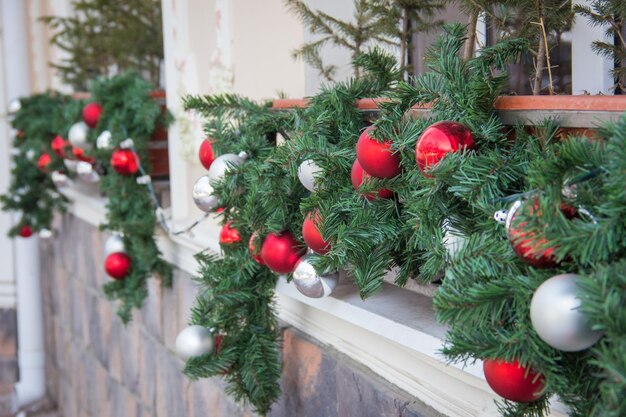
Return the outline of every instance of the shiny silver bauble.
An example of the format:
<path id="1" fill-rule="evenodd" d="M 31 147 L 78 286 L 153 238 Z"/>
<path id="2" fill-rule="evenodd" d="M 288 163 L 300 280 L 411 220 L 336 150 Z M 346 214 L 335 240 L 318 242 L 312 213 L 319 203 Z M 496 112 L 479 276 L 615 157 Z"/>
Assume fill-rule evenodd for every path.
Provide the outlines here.
<path id="1" fill-rule="evenodd" d="M 210 183 L 211 180 L 208 175 L 206 175 L 199 178 L 193 186 L 192 195 L 194 202 L 199 209 L 203 211 L 208 213 L 214 211 L 218 207 L 219 201 L 217 196 L 213 195 L 214 190 Z"/>
<path id="2" fill-rule="evenodd" d="M 110 131 L 106 130 L 105 130 L 97 137 L 96 144 L 97 149 L 110 149 L 112 146 L 112 135 Z"/>
<path id="3" fill-rule="evenodd" d="M 68 133 L 68 139 L 71 145 L 81 148 L 85 148 L 89 145 L 87 140 L 89 128 L 84 122 L 79 122 L 72 125 Z"/>
<path id="4" fill-rule="evenodd" d="M 70 180 L 67 175 L 59 171 L 53 171 L 51 175 L 51 177 L 52 181 L 57 188 L 61 188 L 70 185 Z"/>
<path id="5" fill-rule="evenodd" d="M 125 253 L 125 247 L 122 235 L 118 233 L 114 233 L 108 237 L 104 245 L 104 251 L 105 257 L 111 254 L 120 252 Z"/>
<path id="6" fill-rule="evenodd" d="M 245 160 L 244 158 L 238 155 L 234 154 L 225 154 L 216 158 L 212 163 L 208 172 L 208 177 L 212 180 L 220 180 L 224 177 L 225 173 L 235 166 L 242 164 Z"/>
<path id="7" fill-rule="evenodd" d="M 307 189 L 312 192 L 316 190 L 315 179 L 324 172 L 313 160 L 304 160 L 300 165 L 298 169 L 298 177 L 303 186 Z"/>
<path id="8" fill-rule="evenodd" d="M 194 357 L 205 355 L 212 352 L 215 344 L 213 336 L 207 328 L 197 325 L 191 325 L 180 332 L 176 339 L 176 351 L 182 358 L 187 359 Z"/>
<path id="9" fill-rule="evenodd" d="M 293 273 L 293 282 L 299 292 L 304 295 L 311 298 L 322 298 L 330 295 L 338 284 L 339 278 L 339 273 L 335 272 L 318 275 L 310 260 L 313 255 L 304 255 L 298 262 Z"/>
<path id="10" fill-rule="evenodd" d="M 559 350 L 567 352 L 574 352 L 586 349 L 595 344 L 602 337 L 602 332 L 592 330 L 586 316 L 580 311 L 581 301 L 578 295 L 579 288 L 577 282 L 581 277 L 576 274 L 562 274 L 549 278 L 538 287 L 533 296 L 530 307 L 530 313 L 532 324 L 539 337 L 549 345 Z"/>
<path id="11" fill-rule="evenodd" d="M 7 109 L 8 114 L 13 115 L 20 111 L 22 107 L 21 100 L 17 98 L 16 99 L 12 99 L 8 104 Z"/>
<path id="12" fill-rule="evenodd" d="M 100 178 L 97 172 L 95 172 L 91 163 L 83 161 L 79 161 L 76 166 L 76 172 L 81 180 L 90 183 L 95 183 L 100 181 Z"/>

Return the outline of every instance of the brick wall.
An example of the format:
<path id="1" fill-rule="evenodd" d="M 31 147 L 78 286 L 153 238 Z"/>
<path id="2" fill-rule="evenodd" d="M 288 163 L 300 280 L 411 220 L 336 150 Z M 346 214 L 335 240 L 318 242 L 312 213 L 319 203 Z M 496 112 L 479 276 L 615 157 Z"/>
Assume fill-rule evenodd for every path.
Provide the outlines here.
<path id="1" fill-rule="evenodd" d="M 235 402 L 225 394 L 225 385 L 221 377 L 192 382 L 181 374 L 182 361 L 175 356 L 173 346 L 176 335 L 185 325 L 196 290 L 189 275 L 177 270 L 172 289 L 162 289 L 156 279 L 149 280 L 149 295 L 141 311 L 136 312 L 132 323 L 125 327 L 115 314 L 115 306 L 103 296 L 100 285 L 108 280 L 103 271 L 103 244 L 106 236 L 95 227 L 68 214 L 56 222 L 61 233 L 57 238 L 42 242 L 42 279 L 46 336 L 48 390 L 63 417 L 140 417 L 184 417 L 191 416 L 234 417 L 255 415 L 250 409 Z M 273 417 L 361 417 L 376 416 L 425 417 L 438 416 L 435 412 L 359 366 L 352 360 L 320 345 L 294 329 L 284 327 L 282 396 L 269 415 Z"/>
<path id="2" fill-rule="evenodd" d="M 14 383 L 17 382 L 18 375 L 17 366 L 17 333 L 16 310 L 12 308 L 0 308 L 0 416 L 8 412 L 11 405 L 11 397 Z"/>

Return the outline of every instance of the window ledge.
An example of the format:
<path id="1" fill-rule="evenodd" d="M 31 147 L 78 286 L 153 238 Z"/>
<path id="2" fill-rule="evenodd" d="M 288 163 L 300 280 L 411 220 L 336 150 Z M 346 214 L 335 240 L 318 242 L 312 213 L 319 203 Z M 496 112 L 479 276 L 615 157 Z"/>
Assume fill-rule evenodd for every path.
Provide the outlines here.
<path id="1" fill-rule="evenodd" d="M 306 298 L 281 277 L 276 288 L 276 299 L 279 318 L 364 365 L 380 376 L 447 416 L 470 417 L 476 416 L 495 417 L 499 415 L 493 400 L 497 398 L 485 382 L 480 360 L 471 365 L 449 364 L 440 353 L 446 329 L 436 321 L 430 297 L 385 283 L 382 290 L 365 302 L 360 299 L 357 288 L 343 275 L 340 283 L 331 297 L 320 299 Z M 188 234 L 170 236 L 160 229 L 157 233 L 158 243 L 166 259 L 187 273 L 196 274 L 198 265 L 193 255 L 201 251 L 208 250 L 219 253 L 220 249 L 217 238 L 220 228 L 218 216 L 210 216 L 194 235 Z M 96 226 L 104 222 L 106 199 L 98 196 L 90 196 L 70 188 L 62 191 L 70 200 L 69 211 L 79 218 Z M 551 417 L 565 417 L 568 413 L 563 405 L 554 400 Z M 174 222 L 174 229 L 178 231 L 195 220 L 191 219 L 187 222 Z"/>

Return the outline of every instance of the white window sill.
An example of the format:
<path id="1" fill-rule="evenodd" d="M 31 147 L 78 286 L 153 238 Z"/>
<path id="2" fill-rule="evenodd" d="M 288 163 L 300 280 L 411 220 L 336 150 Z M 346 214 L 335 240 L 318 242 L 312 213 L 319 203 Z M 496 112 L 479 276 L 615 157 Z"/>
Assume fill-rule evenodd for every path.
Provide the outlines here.
<path id="1" fill-rule="evenodd" d="M 320 299 L 312 299 L 302 296 L 294 287 L 281 278 L 276 287 L 278 315 L 284 321 L 368 367 L 375 373 L 447 416 L 470 417 L 499 417 L 494 401 L 497 397 L 485 382 L 480 361 L 464 367 L 457 364 L 448 364 L 440 353 L 446 328 L 436 322 L 430 297 L 385 283 L 382 291 L 365 301 L 361 300 L 355 287 L 349 279 L 342 279 L 331 297 Z M 211 216 L 190 235 L 169 236 L 159 229 L 158 243 L 166 259 L 188 273 L 195 275 L 198 267 L 194 256 L 198 251 L 209 250 L 219 253 L 220 249 L 217 238 L 220 228 L 218 216 Z M 97 226 L 105 221 L 105 199 L 88 195 L 71 188 L 62 191 L 71 201 L 69 211 L 82 220 Z M 551 417 L 563 417 L 567 416 L 566 407 L 554 400 Z M 174 223 L 173 230 L 180 230 L 192 223 L 196 218 L 188 221 Z"/>

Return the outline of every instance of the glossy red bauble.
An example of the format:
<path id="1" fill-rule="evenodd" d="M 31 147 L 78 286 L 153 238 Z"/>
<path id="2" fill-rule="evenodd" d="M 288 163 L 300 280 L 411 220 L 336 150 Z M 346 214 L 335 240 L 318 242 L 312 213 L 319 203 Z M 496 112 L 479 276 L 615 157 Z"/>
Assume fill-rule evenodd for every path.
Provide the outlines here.
<path id="1" fill-rule="evenodd" d="M 18 234 L 22 237 L 25 238 L 32 236 L 33 232 L 30 226 L 26 225 L 23 225 L 20 230 Z"/>
<path id="2" fill-rule="evenodd" d="M 82 117 L 84 122 L 92 129 L 96 127 L 101 116 L 103 110 L 101 105 L 97 103 L 92 102 L 84 106 L 82 113 Z"/>
<path id="3" fill-rule="evenodd" d="M 64 158 L 66 155 L 65 148 L 69 146 L 69 142 L 59 135 L 57 135 L 51 142 L 51 148 L 54 153 L 60 157 Z"/>
<path id="4" fill-rule="evenodd" d="M 208 170 L 215 158 L 211 142 L 206 138 L 202 143 L 199 150 L 199 159 L 204 168 Z"/>
<path id="5" fill-rule="evenodd" d="M 254 243 L 257 237 L 257 233 L 256 232 L 251 235 L 248 246 L 251 257 L 259 264 L 261 265 L 265 265 L 265 263 L 261 255 L 261 250 L 256 247 L 255 243 Z"/>
<path id="6" fill-rule="evenodd" d="M 118 149 L 113 152 L 111 158 L 110 163 L 113 169 L 118 173 L 122 175 L 131 175 L 136 173 L 139 168 L 138 157 L 132 150 L 128 149 Z"/>
<path id="7" fill-rule="evenodd" d="M 532 206 L 528 206 L 529 201 L 523 202 L 518 200 L 511 208 L 508 214 L 506 224 L 506 229 L 508 238 L 515 253 L 528 264 L 536 268 L 555 268 L 558 264 L 554 253 L 555 247 L 551 246 L 549 242 L 546 238 L 538 236 L 533 232 L 527 230 L 528 226 L 527 222 L 517 219 L 521 209 L 528 208 L 527 216 L 534 217 L 540 217 L 539 201 L 535 198 Z M 562 213 L 568 218 L 573 218 L 576 214 L 575 208 L 562 204 L 561 209 Z"/>
<path id="8" fill-rule="evenodd" d="M 273 271 L 277 273 L 285 274 L 293 272 L 298 261 L 305 252 L 305 247 L 296 240 L 290 232 L 284 232 L 280 234 L 270 233 L 265 239 L 262 246 L 261 253 L 262 258 L 266 265 Z"/>
<path id="9" fill-rule="evenodd" d="M 351 173 L 351 181 L 353 186 L 358 192 L 363 182 L 366 182 L 371 176 L 367 172 L 363 170 L 358 160 L 355 160 L 352 166 Z M 371 201 L 377 196 L 380 198 L 390 198 L 393 196 L 393 192 L 385 188 L 379 190 L 377 194 L 372 193 L 368 193 L 362 194 L 365 198 Z"/>
<path id="10" fill-rule="evenodd" d="M 232 227 L 232 222 L 227 222 L 222 228 L 220 232 L 219 239 L 219 243 L 225 245 L 231 244 L 238 243 L 242 241 L 241 237 L 239 233 L 236 229 Z"/>
<path id="11" fill-rule="evenodd" d="M 381 178 L 391 178 L 397 176 L 401 171 L 399 154 L 393 153 L 391 146 L 391 141 L 387 140 L 382 142 L 378 142 L 369 135 L 373 128 L 367 128 L 361 135 L 356 146 L 356 153 L 357 159 L 364 170 L 374 177 Z"/>
<path id="12" fill-rule="evenodd" d="M 95 162 L 95 158 L 91 156 L 87 156 L 82 148 L 76 147 L 72 147 L 72 155 L 73 155 L 75 159 L 86 162 L 93 163 Z"/>
<path id="13" fill-rule="evenodd" d="M 50 164 L 52 160 L 51 156 L 47 153 L 42 153 L 38 159 L 37 164 L 38 167 L 40 171 L 45 172 L 43 173 L 48 172 L 48 167 Z"/>
<path id="14" fill-rule="evenodd" d="M 545 382 L 543 375 L 527 368 L 521 366 L 517 361 L 509 362 L 498 360 L 484 360 L 483 367 L 485 377 L 490 387 L 500 396 L 511 401 L 520 402 L 531 402 L 536 400 L 541 397 Z"/>
<path id="15" fill-rule="evenodd" d="M 471 149 L 475 147 L 475 141 L 471 132 L 467 127 L 460 123 L 449 121 L 442 121 L 429 126 L 420 136 L 416 145 L 416 153 L 415 158 L 420 170 L 428 177 L 427 171 L 436 165 L 446 154 L 460 151 L 464 149 Z"/>
<path id="16" fill-rule="evenodd" d="M 111 278 L 116 279 L 121 279 L 125 278 L 128 274 L 130 270 L 131 264 L 131 259 L 126 253 L 122 252 L 115 252 L 107 256 L 105 260 L 105 271 Z"/>
<path id="17" fill-rule="evenodd" d="M 321 255 L 327 254 L 331 247 L 330 243 L 324 240 L 318 228 L 318 225 L 321 220 L 318 212 L 308 213 L 303 223 L 302 230 L 303 239 L 307 246 L 315 252 Z"/>

